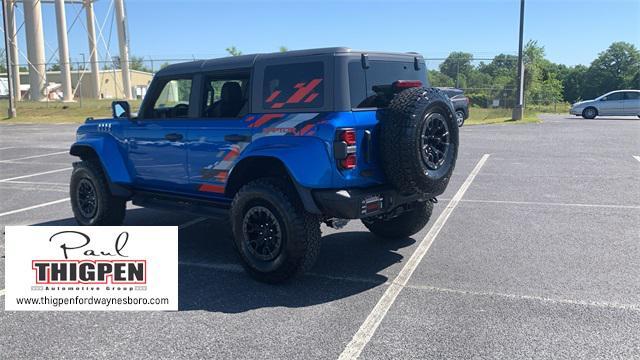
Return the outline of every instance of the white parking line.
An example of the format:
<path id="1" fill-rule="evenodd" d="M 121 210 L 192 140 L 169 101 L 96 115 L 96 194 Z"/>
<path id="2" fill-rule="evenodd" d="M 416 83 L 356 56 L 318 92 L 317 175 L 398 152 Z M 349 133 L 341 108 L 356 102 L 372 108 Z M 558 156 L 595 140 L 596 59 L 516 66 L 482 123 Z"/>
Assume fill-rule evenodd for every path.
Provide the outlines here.
<path id="1" fill-rule="evenodd" d="M 636 160 L 640 161 L 640 156 L 633 156 Z"/>
<path id="2" fill-rule="evenodd" d="M 61 151 L 59 152 L 50 153 L 44 154 L 31 156 L 18 158 L 12 159 L 8 159 L 0 160 L 0 163 L 8 163 L 8 162 L 24 160 L 38 158 L 51 156 L 64 154 L 68 154 L 68 151 Z"/>
<path id="3" fill-rule="evenodd" d="M 70 200 L 70 198 L 66 198 L 49 202 L 32 206 L 20 209 L 14 210 L 8 212 L 0 213 L 0 217 L 6 216 L 22 212 L 27 211 L 38 208 L 44 207 L 61 203 L 66 202 Z"/>
<path id="4" fill-rule="evenodd" d="M 606 208 L 629 209 L 640 209 L 640 206 L 630 205 L 599 204 L 568 203 L 544 202 L 515 201 L 493 200 L 485 200 L 465 199 L 460 202 L 469 203 L 483 203 L 504 204 L 527 205 L 557 206 L 574 207 Z"/>
<path id="5" fill-rule="evenodd" d="M 490 155 L 485 153 L 470 174 L 443 211 L 400 272 L 392 282 L 369 315 L 351 340 L 347 345 L 339 357 L 340 360 L 353 359 L 357 359 L 366 345 L 370 340 L 403 288 L 405 287 L 413 273 L 452 213 Z"/>
<path id="6" fill-rule="evenodd" d="M 6 291 L 5 289 L 0 289 L 0 296 L 4 296 Z"/>
<path id="7" fill-rule="evenodd" d="M 241 265 L 237 264 L 210 263 L 206 263 L 200 262 L 199 263 L 193 262 L 187 262 L 179 261 L 179 265 L 185 266 L 198 267 L 207 269 L 211 269 L 221 271 L 235 273 L 240 273 L 244 271 Z"/>
<path id="8" fill-rule="evenodd" d="M 45 175 L 60 172 L 70 170 L 73 168 L 71 167 L 43 172 L 27 175 L 4 179 L 0 179 L 0 183 L 2 182 L 6 182 L 16 180 L 43 175 Z"/>
<path id="9" fill-rule="evenodd" d="M 25 181 L 21 181 L 5 180 L 4 183 L 13 184 L 17 184 L 36 185 L 45 185 L 64 186 L 69 186 L 69 183 L 65 183 L 47 182 L 41 182 Z"/>
<path id="10" fill-rule="evenodd" d="M 598 301 L 577 300 L 553 298 L 531 295 L 521 295 L 504 293 L 463 290 L 417 285 L 409 285 L 408 288 L 455 294 L 476 296 L 489 297 L 500 297 L 515 300 L 530 300 L 558 304 L 580 305 L 585 306 L 605 308 L 611 308 L 625 310 L 640 311 L 640 305 L 636 304 L 627 304 Z"/>
<path id="11" fill-rule="evenodd" d="M 515 300 L 527 300 L 557 304 L 578 305 L 583 306 L 603 308 L 611 308 L 623 310 L 640 311 L 640 304 L 629 304 L 604 301 L 595 301 L 555 298 L 533 295 L 478 291 L 455 289 L 438 287 L 423 285 L 405 285 L 405 288 L 427 291 L 464 295 L 488 297 L 497 297 Z M 240 273 L 245 272 L 240 264 L 220 263 L 192 262 L 180 261 L 178 265 L 196 267 L 231 273 Z M 352 282 L 379 285 L 385 284 L 390 286 L 390 282 L 383 283 L 372 278 L 341 276 L 311 272 L 304 275 L 307 276 L 332 280 Z"/>
<path id="12" fill-rule="evenodd" d="M 4 148 L 0 148 L 0 150 L 3 150 L 14 149 L 17 147 L 2 147 Z"/>
<path id="13" fill-rule="evenodd" d="M 178 226 L 178 229 L 181 230 L 199 223 L 204 221 L 208 219 L 206 218 L 202 217 L 190 221 Z"/>

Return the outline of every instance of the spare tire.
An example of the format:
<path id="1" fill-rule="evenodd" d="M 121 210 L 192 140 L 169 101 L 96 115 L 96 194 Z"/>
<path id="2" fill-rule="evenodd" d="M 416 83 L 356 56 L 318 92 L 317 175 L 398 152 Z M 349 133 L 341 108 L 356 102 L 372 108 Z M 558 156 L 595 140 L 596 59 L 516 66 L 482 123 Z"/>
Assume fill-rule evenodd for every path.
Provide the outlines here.
<path id="1" fill-rule="evenodd" d="M 393 186 L 403 193 L 417 193 L 427 196 L 436 196 L 442 194 L 445 190 L 455 166 L 458 148 L 458 127 L 456 122 L 455 111 L 449 98 L 444 92 L 433 88 L 411 88 L 398 93 L 392 100 L 382 116 L 380 128 L 380 146 L 383 169 L 387 179 Z"/>

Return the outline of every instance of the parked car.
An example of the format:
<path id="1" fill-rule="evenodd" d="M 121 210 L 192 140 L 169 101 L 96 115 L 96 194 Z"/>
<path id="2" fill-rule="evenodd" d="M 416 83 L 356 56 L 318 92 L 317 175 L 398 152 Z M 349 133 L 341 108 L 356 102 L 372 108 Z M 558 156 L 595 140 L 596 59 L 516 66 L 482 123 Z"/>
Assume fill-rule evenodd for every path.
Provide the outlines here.
<path id="1" fill-rule="evenodd" d="M 449 97 L 453 103 L 456 114 L 456 120 L 459 127 L 463 126 L 464 122 L 469 116 L 469 106 L 470 102 L 468 97 L 464 96 L 464 91 L 460 89 L 455 88 L 451 88 L 441 87 L 439 89 L 446 93 Z"/>
<path id="2" fill-rule="evenodd" d="M 640 90 L 617 90 L 605 94 L 593 100 L 580 101 L 572 105 L 570 112 L 571 115 L 581 116 L 586 119 L 593 119 L 597 116 L 636 116 L 640 117 Z"/>
<path id="3" fill-rule="evenodd" d="M 137 117 L 131 116 L 128 103 L 120 101 L 112 103 L 113 119 L 89 120 L 77 130 L 77 139 L 69 152 L 83 160 L 74 164 L 70 185 L 71 203 L 76 221 L 82 225 L 117 225 L 123 222 L 127 200 L 144 207 L 186 211 L 203 216 L 230 218 L 236 248 L 248 272 L 259 280 L 272 283 L 284 281 L 309 269 L 317 257 L 320 244 L 320 223 L 339 229 L 349 219 L 359 219 L 376 236 L 391 239 L 405 238 L 419 232 L 428 222 L 437 196 L 445 191 L 456 163 L 458 147 L 458 130 L 453 104 L 442 91 L 429 87 L 423 57 L 415 53 L 382 53 L 353 51 L 347 48 L 329 48 L 281 53 L 249 55 L 171 65 L 159 71 L 150 85 Z"/>

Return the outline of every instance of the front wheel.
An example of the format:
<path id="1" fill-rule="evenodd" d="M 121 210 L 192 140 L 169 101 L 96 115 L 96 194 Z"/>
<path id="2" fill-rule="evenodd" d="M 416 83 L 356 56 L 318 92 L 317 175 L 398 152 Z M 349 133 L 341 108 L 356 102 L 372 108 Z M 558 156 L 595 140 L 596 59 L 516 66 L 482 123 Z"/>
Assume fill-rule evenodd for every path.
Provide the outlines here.
<path id="1" fill-rule="evenodd" d="M 597 111 L 596 109 L 592 107 L 587 107 L 589 108 L 584 109 L 582 113 L 582 117 L 586 119 L 594 119 L 597 115 Z"/>
<path id="2" fill-rule="evenodd" d="M 70 194 L 72 209 L 76 222 L 80 225 L 95 225 L 114 226 L 121 225 L 124 219 L 126 210 L 126 200 L 114 196 L 110 193 L 107 181 L 105 175 L 100 166 L 93 162 L 87 161 L 83 161 L 75 163 L 70 182 Z"/>
<path id="3" fill-rule="evenodd" d="M 231 220 L 235 243 L 245 268 L 250 275 L 260 281 L 271 283 L 280 283 L 305 272 L 313 266 L 318 255 L 320 243 L 320 222 L 317 217 L 305 211 L 294 190 L 286 181 L 274 178 L 266 178 L 253 181 L 241 188 L 234 198 L 231 208 Z"/>
<path id="4" fill-rule="evenodd" d="M 404 239 L 417 233 L 426 226 L 431 216 L 433 209 L 433 203 L 429 201 L 413 203 L 412 208 L 394 218 L 389 219 L 379 218 L 363 218 L 362 223 L 374 234 L 382 238 L 391 239 Z"/>

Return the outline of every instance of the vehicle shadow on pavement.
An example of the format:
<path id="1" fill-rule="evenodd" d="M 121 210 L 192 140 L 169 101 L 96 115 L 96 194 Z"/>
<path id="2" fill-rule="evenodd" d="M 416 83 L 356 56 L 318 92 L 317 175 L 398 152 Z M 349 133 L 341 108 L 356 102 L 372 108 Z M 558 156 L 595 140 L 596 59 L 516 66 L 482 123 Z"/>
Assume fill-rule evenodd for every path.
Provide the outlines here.
<path id="1" fill-rule="evenodd" d="M 285 284 L 271 285 L 258 282 L 244 272 L 234 247 L 229 223 L 225 221 L 206 220 L 179 231 L 179 310 L 184 311 L 200 310 L 227 313 L 239 313 L 261 308 L 280 307 L 300 308 L 321 304 L 356 295 L 384 284 L 389 278 L 378 273 L 402 261 L 403 256 L 396 251 L 416 243 L 414 239 L 382 240 L 365 231 L 347 231 L 332 232 L 325 229 L 318 261 L 308 274 Z M 136 226 L 173 226 L 182 224 L 195 218 L 186 215 L 169 213 L 146 209 L 129 209 L 126 214 L 125 225 Z M 72 226 L 77 225 L 72 217 L 34 225 L 40 226 Z"/>
<path id="2" fill-rule="evenodd" d="M 366 291 L 385 283 L 389 279 L 378 272 L 402 260 L 403 256 L 395 251 L 414 244 L 415 240 L 409 238 L 392 241 L 383 241 L 366 232 L 339 232 L 323 236 L 321 249 L 317 263 L 307 275 L 284 284 L 272 285 L 261 283 L 251 278 L 241 267 L 239 258 L 235 251 L 228 224 L 212 221 L 199 229 L 194 226 L 190 235 L 180 237 L 179 306 L 181 311 L 200 310 L 227 313 L 239 313 L 262 308 L 281 307 L 298 308 L 321 304 L 352 296 Z"/>

